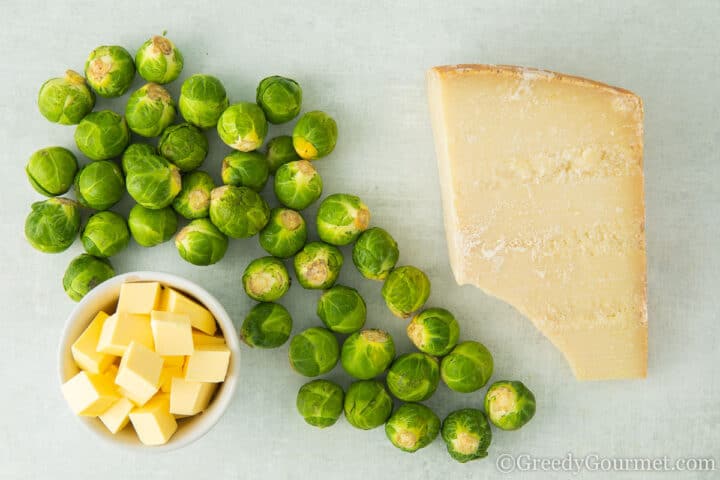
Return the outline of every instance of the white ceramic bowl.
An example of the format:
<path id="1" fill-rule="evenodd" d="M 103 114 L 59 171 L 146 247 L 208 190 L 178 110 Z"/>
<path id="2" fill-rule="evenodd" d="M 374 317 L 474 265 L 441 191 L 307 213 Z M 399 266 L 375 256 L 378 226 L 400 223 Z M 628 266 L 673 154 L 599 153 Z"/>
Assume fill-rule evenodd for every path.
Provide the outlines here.
<path id="1" fill-rule="evenodd" d="M 170 274 L 154 272 L 131 272 L 114 277 L 92 289 L 77 305 L 67 319 L 60 342 L 58 364 L 59 381 L 63 383 L 79 371 L 73 360 L 71 353 L 71 346 L 87 326 L 98 311 L 114 312 L 119 295 L 121 284 L 127 282 L 156 281 L 187 294 L 203 304 L 214 316 L 225 338 L 227 345 L 231 352 L 231 359 L 226 380 L 221 384 L 207 410 L 200 414 L 177 421 L 178 429 L 166 445 L 158 446 L 146 446 L 140 443 L 134 431 L 130 425 L 114 436 L 97 418 L 85 417 L 77 417 L 88 429 L 100 439 L 121 447 L 157 452 L 172 450 L 185 446 L 207 433 L 220 418 L 232 400 L 238 382 L 240 354 L 238 337 L 231 319 L 218 300 L 204 289 L 191 281 Z"/>

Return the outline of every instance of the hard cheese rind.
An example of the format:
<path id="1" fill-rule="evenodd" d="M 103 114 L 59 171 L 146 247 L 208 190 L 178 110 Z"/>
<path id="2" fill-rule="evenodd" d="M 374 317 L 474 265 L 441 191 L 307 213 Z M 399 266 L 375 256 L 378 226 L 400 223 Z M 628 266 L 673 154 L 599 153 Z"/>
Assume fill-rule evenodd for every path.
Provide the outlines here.
<path id="1" fill-rule="evenodd" d="M 641 100 L 630 92 L 585 79 L 517 66 L 460 65 L 434 68 L 428 74 L 429 97 L 439 170 L 450 261 L 457 283 L 475 285 L 513 305 L 524 314 L 564 353 L 577 378 L 586 380 L 645 377 L 647 362 L 646 264 L 642 159 L 643 151 L 643 112 Z"/>

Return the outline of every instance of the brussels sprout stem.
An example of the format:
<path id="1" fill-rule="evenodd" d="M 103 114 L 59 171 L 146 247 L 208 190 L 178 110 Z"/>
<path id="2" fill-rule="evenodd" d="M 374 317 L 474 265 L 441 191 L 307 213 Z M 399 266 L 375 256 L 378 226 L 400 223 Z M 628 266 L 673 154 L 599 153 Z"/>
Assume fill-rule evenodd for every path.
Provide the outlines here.
<path id="1" fill-rule="evenodd" d="M 479 446 L 479 439 L 475 436 L 469 434 L 465 432 L 461 432 L 456 435 L 458 436 L 451 441 L 453 449 L 459 453 L 464 455 L 468 455 L 472 454 L 476 452 Z"/>

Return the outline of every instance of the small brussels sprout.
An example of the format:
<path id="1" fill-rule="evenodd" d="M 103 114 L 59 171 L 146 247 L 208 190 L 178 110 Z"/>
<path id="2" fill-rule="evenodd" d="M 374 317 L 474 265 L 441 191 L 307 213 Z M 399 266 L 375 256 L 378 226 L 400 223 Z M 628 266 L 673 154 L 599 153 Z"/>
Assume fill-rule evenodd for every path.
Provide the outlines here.
<path id="1" fill-rule="evenodd" d="M 317 213 L 317 228 L 320 239 L 330 244 L 342 246 L 353 242 L 364 231 L 368 228 L 370 217 L 369 209 L 357 196 L 346 194 L 333 194 L 322 200 Z"/>
<path id="2" fill-rule="evenodd" d="M 290 278 L 286 268 L 282 261 L 274 257 L 268 256 L 253 260 L 245 269 L 242 279 L 244 289 L 248 296 L 255 300 L 263 302 L 269 302 L 274 301 L 282 297 L 288 290 L 290 286 Z"/>
<path id="3" fill-rule="evenodd" d="M 81 234 L 81 240 L 87 253 L 97 257 L 109 257 L 118 253 L 124 249 L 129 243 L 130 235 L 126 221 L 122 216 L 114 212 L 106 211 L 96 213 L 89 218 Z"/>
<path id="4" fill-rule="evenodd" d="M 169 206 L 161 209 L 149 209 L 140 205 L 135 205 L 131 210 L 128 217 L 128 225 L 133 239 L 140 245 L 144 247 L 150 247 L 155 246 L 170 240 L 177 230 L 178 224 L 178 220 L 176 214 Z"/>
<path id="5" fill-rule="evenodd" d="M 219 79 L 210 75 L 200 74 L 195 74 L 185 80 L 182 86 L 178 104 L 180 112 L 186 121 L 200 128 L 208 128 L 216 126 L 221 115 L 228 107 L 229 101 L 225 88 Z"/>
<path id="6" fill-rule="evenodd" d="M 322 193 L 323 186 L 321 177 L 309 161 L 303 160 L 298 161 L 294 161 L 284 164 L 277 169 L 274 180 L 274 191 L 278 199 L 283 205 L 296 210 L 302 210 L 307 207 L 318 199 Z"/>
<path id="7" fill-rule="evenodd" d="M 181 173 L 177 167 L 160 156 L 156 155 L 146 155 L 136 157 L 127 176 L 127 190 L 130 195 L 138 204 L 151 209 L 160 209 L 170 205 L 179 193 L 182 187 Z"/>
<path id="8" fill-rule="evenodd" d="M 451 412 L 444 420 L 442 424 L 441 435 L 446 444 L 449 455 L 455 460 L 461 463 L 483 458 L 489 455 L 487 451 L 492 439 L 492 432 L 486 416 L 481 410 L 470 408 L 465 408 Z"/>
<path id="9" fill-rule="evenodd" d="M 277 124 L 285 123 L 296 117 L 300 113 L 302 102 L 302 89 L 296 81 L 288 78 L 276 75 L 265 78 L 259 83 L 256 92 L 256 103 L 261 107 L 270 123 Z"/>
<path id="10" fill-rule="evenodd" d="M 292 329 L 292 319 L 289 313 L 285 307 L 276 303 L 265 302 L 255 305 L 244 319 L 240 332 L 240 337 L 249 347 L 270 348 L 276 348 L 284 344 L 288 339 Z"/>
<path id="11" fill-rule="evenodd" d="M 386 382 L 391 393 L 400 400 L 407 401 L 424 401 L 431 397 L 437 389 L 440 377 L 437 359 L 424 353 L 415 352 L 401 355 L 393 362 L 388 372 Z"/>
<path id="12" fill-rule="evenodd" d="M 294 147 L 300 157 L 307 160 L 314 160 L 325 156 L 329 154 L 334 150 L 336 143 L 338 134 L 337 125 L 334 119 L 325 113 L 320 111 L 314 111 L 304 114 L 295 126 L 292 134 Z"/>
<path id="13" fill-rule="evenodd" d="M 195 265 L 204 266 L 216 263 L 223 258 L 228 247 L 228 237 L 221 232 L 207 218 L 200 218 L 192 221 L 179 232 L 175 239 L 175 244 L 180 256 L 185 260 Z"/>
<path id="14" fill-rule="evenodd" d="M 150 82 L 154 82 L 160 84 L 167 84 L 177 79 L 183 69 L 184 61 L 182 54 L 176 47 L 173 42 L 163 36 L 153 36 L 142 45 L 138 50 L 135 57 L 135 62 L 137 70 L 141 77 Z"/>
<path id="15" fill-rule="evenodd" d="M 318 379 L 305 384 L 300 389 L 298 393 L 296 403 L 297 409 L 300 414 L 308 424 L 320 428 L 325 428 L 334 425 L 337 421 L 341 414 L 343 409 L 343 400 L 344 394 L 342 388 L 337 384 L 328 380 Z"/>
<path id="16" fill-rule="evenodd" d="M 98 210 L 105 210 L 116 204 L 123 196 L 125 192 L 125 184 L 120 167 L 112 161 L 98 161 L 89 163 L 80 169 L 75 178 L 74 183 L 74 187 L 77 200 L 81 205 Z"/>
<path id="17" fill-rule="evenodd" d="M 127 175 L 138 166 L 142 167 L 144 164 L 141 159 L 146 156 L 157 155 L 158 153 L 156 149 L 152 145 L 144 143 L 133 143 L 128 146 L 123 153 L 121 159 L 121 163 L 123 171 Z"/>
<path id="18" fill-rule="evenodd" d="M 483 387 L 491 377 L 493 370 L 493 358 L 490 352 L 483 344 L 473 341 L 467 341 L 458 344 L 449 354 L 442 359 L 440 368 L 443 381 L 453 390 L 463 393 L 470 393 Z"/>
<path id="19" fill-rule="evenodd" d="M 135 75 L 135 66 L 132 58 L 126 49 L 120 46 L 101 46 L 92 51 L 87 59 L 85 66 L 85 75 L 88 83 L 100 96 L 109 98 L 122 96 L 130 87 Z"/>
<path id="20" fill-rule="evenodd" d="M 386 436 L 394 446 L 405 452 L 412 453 L 432 443 L 438 435 L 440 430 L 440 420 L 432 410 L 424 405 L 417 403 L 404 403 L 392 414 L 385 425 Z"/>
<path id="21" fill-rule="evenodd" d="M 378 227 L 373 227 L 360 234 L 353 247 L 352 256 L 353 262 L 360 273 L 366 278 L 372 280 L 385 280 L 397 263 L 399 256 L 399 251 L 397 243 L 391 235 L 383 229 Z"/>
<path id="22" fill-rule="evenodd" d="M 448 310 L 441 308 L 429 308 L 414 317 L 407 327 L 407 335 L 415 346 L 421 351 L 430 355 L 440 357 L 449 353 L 456 346 L 459 336 L 459 326 L 457 321 L 453 315 Z"/>
<path id="23" fill-rule="evenodd" d="M 305 376 L 314 377 L 328 372 L 334 368 L 338 361 L 339 353 L 339 344 L 334 334 L 330 331 L 324 328 L 318 327 L 311 327 L 296 335 L 291 339 L 289 351 L 289 360 L 292 368 L 297 372 Z"/>
<path id="24" fill-rule="evenodd" d="M 268 180 L 269 172 L 265 157 L 260 153 L 255 151 L 249 152 L 235 151 L 226 156 L 223 160 L 221 170 L 222 181 L 227 185 L 244 186 L 259 192 L 263 189 Z"/>
<path id="25" fill-rule="evenodd" d="M 330 288 L 338 278 L 343 262 L 342 254 L 337 247 L 320 242 L 312 242 L 305 245 L 301 251 L 297 253 L 294 259 L 294 267 L 297 279 L 303 288 L 310 289 L 325 289 Z"/>
<path id="26" fill-rule="evenodd" d="M 424 272 L 413 266 L 404 266 L 394 269 L 387 277 L 382 288 L 382 295 L 390 311 L 396 316 L 402 318 L 407 318 L 424 305 L 430 294 L 430 283 L 428 278 Z"/>
<path id="27" fill-rule="evenodd" d="M 212 190 L 209 213 L 212 221 L 222 232 L 233 238 L 248 238 L 259 232 L 268 223 L 270 213 L 268 204 L 258 193 L 246 187 L 238 187 L 227 185 Z"/>
<path id="28" fill-rule="evenodd" d="M 136 134 L 146 137 L 157 137 L 174 121 L 176 114 L 175 103 L 167 90 L 158 84 L 148 83 L 131 94 L 125 109 L 125 116 L 128 127 Z"/>
<path id="29" fill-rule="evenodd" d="M 215 187 L 214 182 L 211 176 L 205 172 L 201 171 L 195 171 L 182 177 L 182 186 L 180 191 L 173 201 L 172 205 L 175 211 L 186 219 L 195 219 L 207 217 L 209 213 L 210 200 L 212 191 Z"/>
<path id="30" fill-rule="evenodd" d="M 83 253 L 71 261 L 63 277 L 63 286 L 65 291 L 70 298 L 75 301 L 79 301 L 91 290 L 98 285 L 115 276 L 115 272 L 110 262 L 105 258 L 98 258 L 88 254 Z"/>
<path id="31" fill-rule="evenodd" d="M 253 103 L 245 102 L 241 102 L 229 106 L 222 114 L 217 123 L 217 131 L 222 141 L 227 145 L 234 149 L 244 152 L 248 152 L 259 148 L 262 144 L 267 133 L 268 127 L 266 119 L 262 109 Z"/>
<path id="32" fill-rule="evenodd" d="M 300 158 L 294 148 L 293 144 L 292 137 L 288 135 L 283 135 L 270 139 L 267 144 L 266 159 L 271 174 L 275 174 L 278 168 L 282 165 L 289 162 L 299 160 Z"/>
<path id="33" fill-rule="evenodd" d="M 300 213 L 290 209 L 279 207 L 271 210 L 268 224 L 263 228 L 259 234 L 259 242 L 261 247 L 272 255 L 281 258 L 288 258 L 296 254 L 305 244 L 307 240 L 307 230 L 305 221 Z"/>
<path id="34" fill-rule="evenodd" d="M 341 361 L 342 366 L 347 373 L 356 378 L 364 380 L 371 379 L 385 371 L 392 362 L 395 356 L 395 347 L 392 337 L 386 331 L 374 329 L 368 329 L 354 333 L 347 338 L 342 346 Z"/>
<path id="35" fill-rule="evenodd" d="M 352 383 L 348 389 L 344 402 L 344 410 L 345 416 L 349 423 L 357 428 L 365 430 L 373 429 L 385 423 L 391 414 L 393 407 L 393 401 L 384 386 L 380 381 L 372 380 L 361 380 Z"/>
<path id="36" fill-rule="evenodd" d="M 26 173 L 29 181 L 33 188 L 39 193 L 48 197 L 61 195 L 67 192 L 73 184 L 73 181 L 78 169 L 78 163 L 74 154 L 61 146 L 42 148 L 31 155 L 26 167 Z"/>
<path id="37" fill-rule="evenodd" d="M 31 204 L 31 213 L 27 216 L 24 229 L 27 240 L 35 249 L 47 253 L 57 253 L 66 250 L 76 239 L 80 230 L 80 210 L 77 203 L 69 199 L 57 197 Z"/>
<path id="38" fill-rule="evenodd" d="M 92 160 L 107 160 L 121 155 L 129 143 L 130 135 L 126 121 L 120 114 L 107 110 L 102 110 L 89 113 L 80 122 L 75 130 L 74 139 L 79 150 Z"/>
<path id="39" fill-rule="evenodd" d="M 83 77 L 75 71 L 67 70 L 64 77 L 53 78 L 45 82 L 40 89 L 38 97 L 38 107 L 42 115 L 51 122 L 67 125 L 78 124 L 85 116 L 91 112 L 95 104 L 95 95 L 88 87 Z"/>
<path id="40" fill-rule="evenodd" d="M 209 145 L 208 140 L 203 131 L 191 124 L 187 123 L 180 124 L 167 127 L 163 132 L 158 144 L 158 148 L 161 155 L 176 165 L 184 172 L 189 172 L 201 166 L 207 156 L 209 149 Z"/>
<path id="41" fill-rule="evenodd" d="M 498 381 L 491 385 L 486 394 L 484 402 L 484 407 L 491 422 L 497 427 L 503 430 L 515 430 L 520 428 L 532 419 L 535 413 L 536 407 L 535 396 L 521 381 Z"/>
<path id="42" fill-rule="evenodd" d="M 317 314 L 328 328 L 334 332 L 346 334 L 355 332 L 364 326 L 366 319 L 366 305 L 363 299 L 356 289 L 341 285 L 336 285 L 325 291 L 318 300 L 317 309 Z"/>

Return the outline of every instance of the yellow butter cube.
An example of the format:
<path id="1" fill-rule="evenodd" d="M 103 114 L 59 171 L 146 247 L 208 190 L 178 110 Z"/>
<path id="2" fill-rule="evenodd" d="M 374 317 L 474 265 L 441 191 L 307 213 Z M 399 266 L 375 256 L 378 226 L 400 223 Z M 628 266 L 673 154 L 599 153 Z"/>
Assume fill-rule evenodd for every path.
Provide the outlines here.
<path id="1" fill-rule="evenodd" d="M 177 313 L 187 314 L 190 318 L 191 326 L 207 334 L 212 335 L 216 332 L 217 326 L 215 320 L 210 311 L 198 303 L 177 291 L 167 287 L 163 291 L 159 310 Z"/>
<path id="2" fill-rule="evenodd" d="M 209 335 L 199 332 L 193 331 L 192 336 L 194 345 L 222 344 L 225 344 L 225 339 L 221 336 Z"/>
<path id="3" fill-rule="evenodd" d="M 129 415 L 133 408 L 135 408 L 135 404 L 128 399 L 123 397 L 118 400 L 109 408 L 98 417 L 111 433 L 115 434 L 122 430 L 129 422 Z"/>
<path id="4" fill-rule="evenodd" d="M 127 313 L 149 315 L 152 310 L 158 309 L 162 289 L 160 284 L 156 282 L 139 282 L 135 283 L 122 283 L 118 303 L 117 312 L 123 312 Z"/>
<path id="5" fill-rule="evenodd" d="M 84 371 L 81 371 L 63 384 L 61 388 L 63 395 L 74 413 L 81 416 L 97 416 L 101 414 L 113 405 L 119 398 L 114 386 L 105 375 L 92 374 Z"/>
<path id="6" fill-rule="evenodd" d="M 215 383 L 224 381 L 227 373 L 230 357 L 230 351 L 226 345 L 199 345 L 188 358 L 185 365 L 185 380 L 199 382 L 210 382 Z"/>
<path id="7" fill-rule="evenodd" d="M 214 392 L 218 385 L 217 383 L 195 382 L 176 377 L 172 379 L 172 383 L 170 395 L 170 413 L 178 415 L 194 415 L 206 409 Z"/>
<path id="8" fill-rule="evenodd" d="M 143 345 L 133 341 L 127 349 L 121 360 L 115 382 L 133 402 L 141 406 L 153 397 L 159 388 L 160 376 L 163 364 L 162 358 L 157 354 Z"/>
<path id="9" fill-rule="evenodd" d="M 163 358 L 164 363 L 164 367 L 177 366 L 178 366 L 182 367 L 184 364 L 186 356 L 162 356 Z"/>
<path id="10" fill-rule="evenodd" d="M 144 315 L 125 313 L 116 313 L 106 319 L 103 325 L 97 348 L 97 352 L 118 356 L 122 356 L 130 343 L 134 341 L 143 345 L 150 349 L 154 349 L 152 332 L 149 315 Z"/>
<path id="11" fill-rule="evenodd" d="M 95 374 L 99 374 L 105 371 L 113 361 L 115 357 L 97 351 L 98 342 L 103 328 L 104 323 L 108 316 L 106 313 L 101 311 L 95 317 L 89 325 L 72 345 L 71 350 L 73 358 L 78 366 L 82 369 Z"/>
<path id="12" fill-rule="evenodd" d="M 169 394 L 159 394 L 146 403 L 144 406 L 136 408 L 129 414 L 130 420 L 141 442 L 146 445 L 161 445 L 167 443 L 177 429 L 177 423 L 174 416 L 169 413 Z"/>
<path id="13" fill-rule="evenodd" d="M 194 348 L 193 345 L 192 328 L 190 322 L 189 316 L 186 314 L 158 311 L 152 311 L 150 316 L 155 350 L 158 354 L 167 356 L 188 355 L 192 354 Z"/>
<path id="14" fill-rule="evenodd" d="M 171 393 L 171 386 L 173 378 L 181 378 L 184 376 L 183 367 L 181 366 L 164 366 L 161 372 L 160 383 L 160 388 L 162 392 L 167 393 Z"/>

